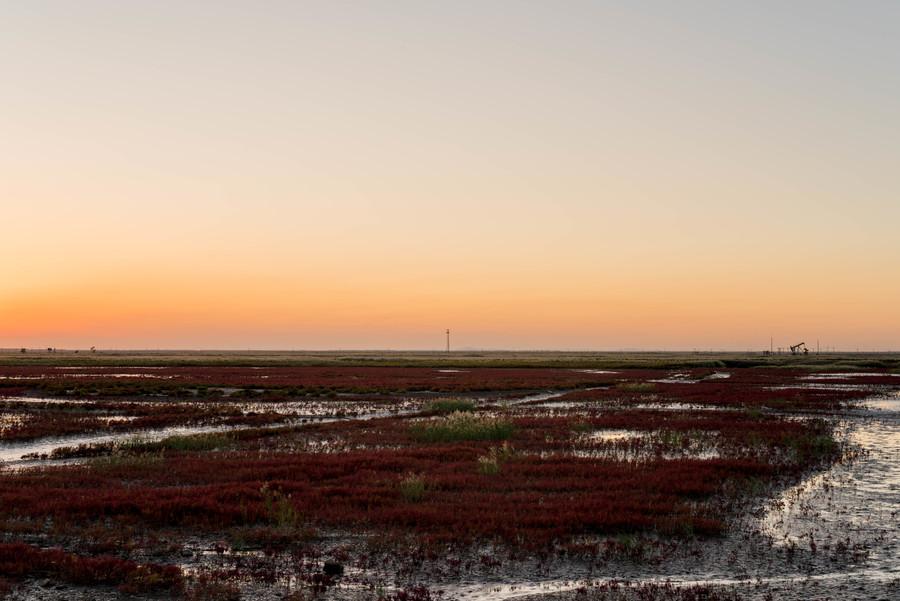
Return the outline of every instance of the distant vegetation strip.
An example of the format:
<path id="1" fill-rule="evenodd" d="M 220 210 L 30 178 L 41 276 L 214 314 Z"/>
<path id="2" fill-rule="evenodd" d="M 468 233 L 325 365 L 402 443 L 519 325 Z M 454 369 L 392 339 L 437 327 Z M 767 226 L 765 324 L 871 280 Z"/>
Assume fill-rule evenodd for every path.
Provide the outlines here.
<path id="1" fill-rule="evenodd" d="M 613 369 L 643 368 L 660 369 L 767 367 L 784 367 L 815 370 L 866 369 L 900 369 L 900 353 L 829 353 L 804 355 L 748 353 L 690 352 L 505 352 L 501 351 L 436 353 L 420 352 L 245 352 L 177 352 L 155 351 L 130 352 L 110 351 L 88 352 L 27 350 L 24 354 L 17 349 L 0 350 L 0 366 L 137 367 L 325 367 L 333 366 L 424 367 L 467 369 L 481 367 L 530 368 Z"/>

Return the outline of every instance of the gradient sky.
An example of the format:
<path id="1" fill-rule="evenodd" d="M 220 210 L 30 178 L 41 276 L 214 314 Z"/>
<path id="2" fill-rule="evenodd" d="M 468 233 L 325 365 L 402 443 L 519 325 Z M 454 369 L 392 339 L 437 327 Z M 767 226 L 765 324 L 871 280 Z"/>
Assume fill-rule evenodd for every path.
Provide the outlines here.
<path id="1" fill-rule="evenodd" d="M 439 348 L 448 326 L 458 347 L 604 349 L 710 348 L 757 349 L 801 341 L 851 349 L 900 349 L 900 2 L 531 2 L 527 1 L 239 2 L 28 1 L 0 3 L 0 346 L 154 348 Z"/>

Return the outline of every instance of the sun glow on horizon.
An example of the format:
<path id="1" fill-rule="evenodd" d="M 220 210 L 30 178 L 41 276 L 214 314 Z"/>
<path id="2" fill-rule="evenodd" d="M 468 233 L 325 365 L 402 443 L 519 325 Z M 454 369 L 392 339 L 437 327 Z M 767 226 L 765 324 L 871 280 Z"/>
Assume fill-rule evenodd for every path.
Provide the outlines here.
<path id="1" fill-rule="evenodd" d="M 0 63 L 9 84 L 0 102 L 0 203 L 5 227 L 0 242 L 0 346 L 155 348 L 441 348 L 444 327 L 455 329 L 460 345 L 481 348 L 764 348 L 770 336 L 873 349 L 900 348 L 899 204 L 900 117 L 894 107 L 900 90 L 900 8 L 890 5 L 846 6 L 840 3 L 686 6 L 573 3 L 566 8 L 516 3 L 289 3 L 199 2 L 176 6 L 88 1 L 80 3 L 30 3 L 0 7 Z"/>

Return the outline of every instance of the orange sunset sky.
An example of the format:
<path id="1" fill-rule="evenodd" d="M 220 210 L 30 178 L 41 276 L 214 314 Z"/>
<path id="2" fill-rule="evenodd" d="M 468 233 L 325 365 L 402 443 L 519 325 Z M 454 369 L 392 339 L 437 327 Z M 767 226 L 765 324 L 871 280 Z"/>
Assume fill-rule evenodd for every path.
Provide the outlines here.
<path id="1" fill-rule="evenodd" d="M 529 349 L 760 349 L 804 341 L 851 350 L 900 349 L 900 4 L 885 2 L 269 2 L 52 2 L 38 0 L 0 5 L 0 216 L 0 346 L 83 348 L 440 349 L 447 326 L 457 347 Z"/>

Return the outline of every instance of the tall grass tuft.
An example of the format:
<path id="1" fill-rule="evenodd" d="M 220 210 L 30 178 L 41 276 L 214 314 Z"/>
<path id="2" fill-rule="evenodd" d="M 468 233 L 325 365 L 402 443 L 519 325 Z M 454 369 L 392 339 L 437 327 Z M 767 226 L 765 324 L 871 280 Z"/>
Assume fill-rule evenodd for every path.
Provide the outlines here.
<path id="1" fill-rule="evenodd" d="M 426 490 L 425 482 L 423 477 L 417 474 L 411 472 L 404 475 L 400 481 L 399 488 L 402 498 L 409 502 L 419 502 L 424 498 Z"/>
<path id="2" fill-rule="evenodd" d="M 419 442 L 445 442 L 491 440 L 505 440 L 511 437 L 515 429 L 511 422 L 502 418 L 478 415 L 457 411 L 445 417 L 415 424 L 410 427 L 410 434 Z"/>
<path id="3" fill-rule="evenodd" d="M 291 496 L 280 491 L 269 488 L 268 482 L 261 487 L 260 492 L 262 497 L 266 515 L 273 524 L 279 528 L 285 530 L 292 530 L 298 527 L 300 521 L 300 517 L 291 499 Z"/>
<path id="4" fill-rule="evenodd" d="M 479 472 L 485 475 L 494 475 L 500 472 L 502 463 L 508 460 L 514 456 L 515 452 L 508 442 L 509 441 L 505 441 L 501 446 L 494 446 L 490 448 L 487 454 L 478 457 L 478 466 Z"/>

